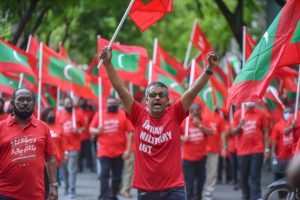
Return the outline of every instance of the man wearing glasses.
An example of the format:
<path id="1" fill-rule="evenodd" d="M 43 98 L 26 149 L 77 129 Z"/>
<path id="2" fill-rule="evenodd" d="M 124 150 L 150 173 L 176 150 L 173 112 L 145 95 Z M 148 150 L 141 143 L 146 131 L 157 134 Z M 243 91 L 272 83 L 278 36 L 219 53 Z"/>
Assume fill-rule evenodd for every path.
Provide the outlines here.
<path id="1" fill-rule="evenodd" d="M 133 97 L 126 88 L 111 63 L 111 59 L 112 55 L 111 51 L 106 46 L 102 51 L 100 58 L 103 59 L 106 70 L 110 80 L 113 86 L 118 93 L 122 102 L 128 118 L 132 123 L 135 129 L 135 133 L 134 137 L 136 148 L 133 187 L 138 189 L 138 199 L 142 200 L 147 199 L 168 199 L 177 200 L 186 199 L 184 184 L 185 186 L 182 170 L 180 146 L 180 137 L 181 123 L 188 114 L 189 109 L 200 90 L 204 87 L 209 78 L 213 73 L 215 67 L 218 63 L 218 56 L 214 53 L 209 53 L 207 57 L 209 65 L 204 71 L 201 76 L 197 78 L 193 85 L 182 95 L 181 99 L 177 101 L 171 106 L 167 106 L 169 101 L 168 95 L 169 95 L 167 86 L 160 82 L 154 82 L 148 85 L 145 92 L 145 97 L 148 110 L 147 110 L 135 101 Z"/>

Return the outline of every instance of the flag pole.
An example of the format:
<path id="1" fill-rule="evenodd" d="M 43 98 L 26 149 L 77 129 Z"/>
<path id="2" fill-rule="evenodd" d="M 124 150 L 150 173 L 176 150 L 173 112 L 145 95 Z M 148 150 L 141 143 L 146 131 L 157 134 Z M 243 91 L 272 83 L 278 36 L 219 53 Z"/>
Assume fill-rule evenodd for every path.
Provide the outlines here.
<path id="1" fill-rule="evenodd" d="M 243 44 L 242 55 L 242 67 L 244 67 L 245 63 L 245 58 L 246 60 L 245 55 L 246 57 L 245 53 L 246 49 L 245 50 L 246 46 L 246 28 L 247 27 L 243 26 L 243 39 L 242 46 Z"/>
<path id="2" fill-rule="evenodd" d="M 19 80 L 18 89 L 20 89 L 21 88 L 24 76 L 24 73 L 21 73 L 20 76 Z M 29 51 L 30 44 L 32 36 L 33 35 L 29 35 L 29 36 L 26 48 L 26 53 L 30 52 Z"/>
<path id="3" fill-rule="evenodd" d="M 241 107 L 242 105 L 241 110 L 241 119 L 244 120 L 245 112 L 245 105 L 243 102 L 242 104 Z"/>
<path id="4" fill-rule="evenodd" d="M 155 63 L 156 65 L 157 53 L 158 40 L 156 37 L 154 40 L 153 55 L 152 61 L 154 65 Z"/>
<path id="5" fill-rule="evenodd" d="M 108 48 L 111 49 L 112 45 L 116 38 L 116 37 L 118 34 L 128 14 L 132 6 L 135 1 L 136 0 L 131 0 L 128 7 L 127 8 L 121 20 L 114 33 L 109 43 Z M 103 63 L 103 60 L 101 59 L 97 66 L 98 70 L 100 68 Z"/>
<path id="6" fill-rule="evenodd" d="M 148 78 L 148 85 L 152 82 L 152 78 L 153 64 L 151 60 L 149 62 Z"/>
<path id="7" fill-rule="evenodd" d="M 70 95 L 73 101 L 72 117 L 72 127 L 75 128 L 76 128 L 76 112 L 75 108 L 74 95 L 73 90 L 72 92 L 71 90 Z"/>
<path id="8" fill-rule="evenodd" d="M 37 115 L 37 119 L 40 120 L 41 103 L 41 97 L 42 81 L 42 65 L 43 51 L 42 53 L 43 49 L 43 44 L 44 43 L 40 42 L 40 47 L 39 52 L 40 50 L 39 64 L 38 81 L 38 106 Z"/>
<path id="9" fill-rule="evenodd" d="M 190 88 L 193 83 L 194 76 L 195 70 L 195 59 L 193 59 L 191 63 L 191 68 L 190 75 L 189 86 Z M 188 137 L 189 123 L 189 116 L 187 116 L 185 126 L 185 136 Z"/>
<path id="10" fill-rule="evenodd" d="M 98 74 L 98 105 L 99 119 L 99 123 L 98 121 L 99 127 L 102 127 L 103 124 L 102 123 L 103 119 L 102 121 L 102 79 Z"/>
<path id="11" fill-rule="evenodd" d="M 188 44 L 187 50 L 185 56 L 184 60 L 184 64 L 183 64 L 185 69 L 187 68 L 188 62 L 188 61 L 190 54 L 192 46 L 192 42 L 191 42 L 193 37 L 194 37 L 195 30 L 197 21 L 197 17 L 194 21 L 192 30 Z"/>
<path id="12" fill-rule="evenodd" d="M 57 87 L 57 97 L 56 102 L 57 100 L 56 105 L 56 112 L 57 114 L 59 110 L 60 96 L 60 89 L 61 88 Z"/>
<path id="13" fill-rule="evenodd" d="M 294 113 L 295 112 L 294 116 L 294 120 L 297 120 L 297 116 L 299 104 L 299 96 L 300 82 L 300 65 L 298 65 L 298 80 L 297 87 L 296 100 L 295 109 Z"/>

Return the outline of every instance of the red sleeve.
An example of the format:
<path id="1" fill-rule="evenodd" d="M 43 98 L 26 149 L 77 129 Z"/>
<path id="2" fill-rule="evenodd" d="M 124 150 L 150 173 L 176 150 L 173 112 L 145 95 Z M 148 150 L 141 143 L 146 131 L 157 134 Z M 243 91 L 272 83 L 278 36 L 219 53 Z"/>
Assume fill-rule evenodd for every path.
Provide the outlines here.
<path id="1" fill-rule="evenodd" d="M 132 107 L 130 115 L 129 115 L 126 113 L 127 118 L 129 119 L 134 127 L 139 124 L 141 119 L 143 118 L 142 115 L 144 115 L 146 111 L 140 104 L 135 101 L 134 100 Z"/>
<path id="2" fill-rule="evenodd" d="M 176 117 L 179 124 L 181 124 L 184 119 L 188 116 L 189 112 L 190 111 L 184 112 L 181 100 L 179 100 L 175 102 L 171 107 L 172 110 L 173 108 L 174 113 L 172 113 L 174 117 L 175 116 Z"/>
<path id="3" fill-rule="evenodd" d="M 44 154 L 45 152 L 45 158 L 52 156 L 55 156 L 56 155 L 53 142 L 51 137 L 49 128 L 47 127 L 45 127 L 45 132 L 46 140 Z"/>
<path id="4" fill-rule="evenodd" d="M 134 131 L 134 128 L 131 122 L 126 118 L 125 119 L 126 127 L 126 131 Z"/>
<path id="5" fill-rule="evenodd" d="M 97 112 L 92 119 L 92 120 L 89 127 L 92 128 L 97 128 L 99 125 L 99 112 Z"/>

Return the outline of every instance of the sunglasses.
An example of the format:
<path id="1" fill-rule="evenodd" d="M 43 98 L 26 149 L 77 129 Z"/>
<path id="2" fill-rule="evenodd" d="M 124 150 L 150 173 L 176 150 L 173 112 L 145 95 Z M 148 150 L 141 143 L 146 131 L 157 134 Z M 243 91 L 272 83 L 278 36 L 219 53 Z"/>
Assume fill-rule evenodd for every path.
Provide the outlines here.
<path id="1" fill-rule="evenodd" d="M 159 98 L 163 98 L 167 97 L 167 96 L 165 92 L 157 92 L 159 93 L 152 92 L 154 93 L 150 93 L 147 95 L 151 98 L 154 98 L 158 96 Z"/>

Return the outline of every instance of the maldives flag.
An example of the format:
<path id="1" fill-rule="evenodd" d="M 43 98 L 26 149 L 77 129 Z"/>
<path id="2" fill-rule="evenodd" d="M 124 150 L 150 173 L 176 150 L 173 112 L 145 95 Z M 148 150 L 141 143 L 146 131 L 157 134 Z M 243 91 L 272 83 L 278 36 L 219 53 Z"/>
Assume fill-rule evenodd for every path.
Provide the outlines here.
<path id="1" fill-rule="evenodd" d="M 88 70 L 87 68 L 87 73 L 90 75 L 92 82 L 97 82 L 98 80 L 98 70 L 97 66 L 100 61 L 101 60 L 97 57 L 94 57 L 89 65 Z M 102 69 L 101 67 L 100 70 Z"/>
<path id="2" fill-rule="evenodd" d="M 32 67 L 37 63 L 37 59 L 33 56 L 5 41 L 1 39 L 0 40 L 0 72 L 7 72 L 12 73 L 10 72 L 22 73 L 30 75 L 34 77 L 35 77 L 34 70 L 33 72 Z"/>
<path id="3" fill-rule="evenodd" d="M 113 89 L 111 84 L 109 80 L 109 79 L 104 77 L 104 78 L 101 79 L 101 83 L 102 99 L 103 99 L 102 102 L 103 107 L 105 107 L 106 103 L 106 99 L 111 93 L 112 89 Z M 99 101 L 98 79 L 95 83 L 93 80 L 90 84 L 91 89 L 92 87 L 92 91 L 93 95 L 92 98 L 97 105 L 99 103 L 98 99 Z"/>
<path id="4" fill-rule="evenodd" d="M 38 61 L 41 62 L 42 60 L 42 82 L 47 84 L 54 85 L 64 90 L 69 90 L 82 97 L 88 98 L 92 98 L 92 92 L 90 86 L 90 78 L 88 74 L 79 69 L 73 64 L 65 58 L 50 48 L 43 44 L 42 51 L 42 59 Z M 35 45 L 30 45 L 29 51 L 35 53 L 33 52 L 37 52 L 36 57 L 37 55 L 38 59 L 40 54 L 39 49 L 34 49 Z"/>
<path id="5" fill-rule="evenodd" d="M 248 32 L 247 33 L 245 26 L 244 28 L 244 33 L 245 47 L 244 52 L 245 50 L 245 61 L 247 61 L 255 47 L 256 47 L 256 43 L 252 38 Z"/>
<path id="6" fill-rule="evenodd" d="M 63 57 L 68 59 L 69 60 L 70 60 L 67 52 L 64 48 L 61 42 L 60 41 L 59 46 L 58 53 L 63 56 Z"/>
<path id="7" fill-rule="evenodd" d="M 280 67 L 287 66 L 300 63 L 300 20 L 299 22 L 300 14 L 300 0 L 289 0 L 274 20 L 259 42 L 251 55 L 236 78 L 230 92 L 229 98 L 227 104 L 227 108 L 229 108 L 231 104 L 252 101 L 260 101 L 266 90 L 273 76 L 276 69 Z"/>
<path id="8" fill-rule="evenodd" d="M 228 90 L 230 88 L 236 76 L 236 73 L 234 68 L 232 64 L 229 60 L 226 60 L 226 65 L 227 73 L 226 75 L 227 79 L 226 81 Z"/>
<path id="9" fill-rule="evenodd" d="M 22 84 L 24 88 L 25 87 L 34 92 L 36 92 L 38 88 L 37 81 L 35 77 L 27 74 L 23 74 Z M 19 82 L 20 80 L 20 73 L 4 73 L 2 74 L 8 78 L 13 79 L 15 81 Z"/>
<path id="10" fill-rule="evenodd" d="M 118 43 L 114 43 L 112 46 L 112 57 L 111 62 L 118 74 L 124 81 L 131 82 L 137 85 L 142 85 L 147 86 L 147 80 L 143 77 L 145 77 L 147 65 L 149 60 L 147 52 L 145 48 L 138 46 L 134 46 L 122 45 Z M 98 53 L 100 54 L 103 48 L 109 44 L 107 40 L 100 38 L 98 41 Z M 100 76 L 107 76 L 104 67 L 101 67 L 100 72 Z"/>
<path id="11" fill-rule="evenodd" d="M 147 29 L 152 25 L 165 16 L 167 12 L 172 12 L 172 10 L 173 0 L 149 0 L 145 2 L 145 0 L 135 0 L 129 12 L 129 16 L 139 29 L 144 32 Z"/>
<path id="12" fill-rule="evenodd" d="M 159 44 L 157 46 L 157 51 L 155 65 L 161 68 L 175 78 L 177 82 L 182 82 L 182 81 L 184 78 L 185 74 L 185 70 L 181 63 L 169 55 L 161 48 Z"/>
<path id="13" fill-rule="evenodd" d="M 19 81 L 16 80 L 8 77 L 3 74 L 0 73 L 0 83 L 1 87 L 0 88 L 0 92 L 3 93 L 10 95 L 12 95 L 14 91 L 14 90 L 18 89 Z M 21 86 L 24 87 L 24 86 L 25 85 Z"/>
<path id="14" fill-rule="evenodd" d="M 194 46 L 198 48 L 201 52 L 202 53 L 206 55 L 209 52 L 213 50 L 210 44 L 206 38 L 203 32 L 200 27 L 197 23 L 195 23 L 194 32 L 192 39 L 192 44 L 194 44 Z"/>

